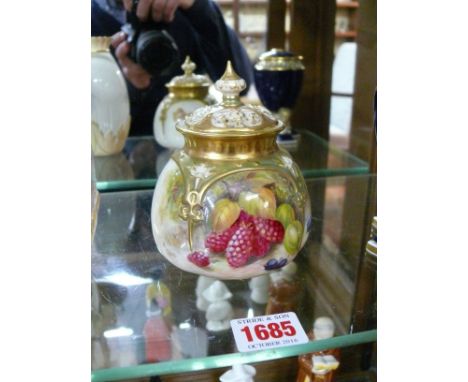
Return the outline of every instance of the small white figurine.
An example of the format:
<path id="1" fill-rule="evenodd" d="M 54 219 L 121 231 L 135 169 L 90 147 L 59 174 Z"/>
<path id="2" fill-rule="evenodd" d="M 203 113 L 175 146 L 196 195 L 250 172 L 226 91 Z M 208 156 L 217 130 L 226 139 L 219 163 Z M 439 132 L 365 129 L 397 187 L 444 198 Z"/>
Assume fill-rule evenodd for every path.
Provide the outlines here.
<path id="1" fill-rule="evenodd" d="M 250 296 L 252 301 L 258 304 L 267 304 L 269 296 L 269 291 L 268 293 L 270 282 L 270 278 L 268 274 L 267 275 L 263 275 L 252 278 L 249 282 L 249 286 L 251 290 L 251 294 Z"/>
<path id="2" fill-rule="evenodd" d="M 285 266 L 278 271 L 271 273 L 270 275 L 272 283 L 277 283 L 281 281 L 292 282 L 297 272 L 297 267 L 296 263 L 292 262 L 291 262 Z"/>
<path id="3" fill-rule="evenodd" d="M 205 317 L 207 321 L 206 329 L 213 332 L 223 331 L 230 328 L 230 321 L 233 316 L 233 310 L 231 305 L 228 301 L 232 296 L 232 294 L 223 282 L 217 280 L 208 287 L 201 295 L 207 300 L 209 304 L 207 308 Z"/>
<path id="4" fill-rule="evenodd" d="M 196 291 L 195 289 L 197 299 L 196 300 L 196 305 L 198 310 L 205 311 L 208 307 L 209 303 L 203 296 L 203 292 L 216 281 L 216 279 L 204 276 L 199 276 L 197 282 Z"/>
<path id="5" fill-rule="evenodd" d="M 327 350 L 310 353 L 299 356 L 299 368 L 296 382 L 334 382 L 335 370 L 339 367 L 340 349 L 327 349 Z M 319 317 L 314 321 L 312 333 L 308 336 L 313 340 L 322 340 L 334 337 L 335 325 L 331 318 L 327 317 Z"/>
<path id="6" fill-rule="evenodd" d="M 314 340 L 321 340 L 330 338 L 334 337 L 335 327 L 334 323 L 331 318 L 327 317 L 319 317 L 314 321 L 313 328 L 313 332 Z"/>
<path id="7" fill-rule="evenodd" d="M 312 373 L 321 375 L 337 369 L 339 367 L 339 363 L 337 359 L 333 355 L 329 354 L 330 355 L 312 355 Z"/>
<path id="8" fill-rule="evenodd" d="M 220 378 L 219 382 L 254 382 L 253 378 L 256 374 L 256 370 L 253 366 L 240 364 L 236 364 L 229 370 L 223 374 Z"/>

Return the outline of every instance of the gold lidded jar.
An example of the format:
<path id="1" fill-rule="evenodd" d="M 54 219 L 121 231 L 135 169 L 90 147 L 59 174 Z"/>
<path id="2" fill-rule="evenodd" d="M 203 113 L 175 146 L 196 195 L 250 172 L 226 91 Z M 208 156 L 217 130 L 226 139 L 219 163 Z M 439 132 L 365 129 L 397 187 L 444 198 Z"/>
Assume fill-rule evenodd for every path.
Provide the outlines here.
<path id="1" fill-rule="evenodd" d="M 176 128 L 184 136 L 184 148 L 175 152 L 159 176 L 153 198 L 151 215 L 153 234 L 159 251 L 173 264 L 186 271 L 220 279 L 246 279 L 280 268 L 291 262 L 305 243 L 310 229 L 311 216 L 308 192 L 301 171 L 288 152 L 278 147 L 275 136 L 283 129 L 283 123 L 277 119 L 265 107 L 243 104 L 238 96 L 246 86 L 245 81 L 236 74 L 228 61 L 227 70 L 214 86 L 224 95 L 221 103 L 200 108 L 177 122 Z"/>
<path id="2" fill-rule="evenodd" d="M 154 135 L 157 142 L 162 146 L 171 149 L 182 148 L 184 144 L 183 136 L 176 130 L 175 125 L 176 121 L 183 118 L 198 108 L 215 103 L 214 100 L 209 94 L 209 89 L 211 82 L 207 76 L 195 74 L 196 64 L 191 61 L 188 55 L 182 66 L 184 73 L 183 75 L 174 77 L 166 86 L 169 92 L 160 103 L 155 113 L 153 124 Z"/>

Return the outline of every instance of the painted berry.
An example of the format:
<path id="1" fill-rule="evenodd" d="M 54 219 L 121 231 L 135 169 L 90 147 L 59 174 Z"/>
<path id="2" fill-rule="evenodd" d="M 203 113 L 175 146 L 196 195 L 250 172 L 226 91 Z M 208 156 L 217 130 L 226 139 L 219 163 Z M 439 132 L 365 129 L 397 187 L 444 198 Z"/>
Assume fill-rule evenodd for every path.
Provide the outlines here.
<path id="1" fill-rule="evenodd" d="M 280 221 L 285 229 L 287 228 L 289 224 L 295 220 L 295 213 L 294 209 L 290 204 L 284 203 L 283 202 L 276 210 L 275 216 L 276 220 Z"/>
<path id="2" fill-rule="evenodd" d="M 287 259 L 283 258 L 278 261 L 279 260 L 272 258 L 274 259 L 270 259 L 264 266 L 264 269 L 267 270 L 272 270 L 279 269 L 286 265 L 287 263 Z"/>
<path id="3" fill-rule="evenodd" d="M 283 240 L 285 231 L 283 226 L 280 222 L 276 220 L 260 218 L 258 217 L 254 217 L 254 222 L 256 229 L 257 233 L 268 241 L 274 243 L 281 243 Z"/>
<path id="4" fill-rule="evenodd" d="M 187 256 L 188 260 L 194 264 L 200 267 L 205 267 L 209 265 L 210 263 L 209 257 L 204 253 L 199 251 L 194 251 L 196 252 L 193 252 Z"/>
<path id="5" fill-rule="evenodd" d="M 253 253 L 255 229 L 252 223 L 240 223 L 239 227 L 234 234 L 229 242 L 225 252 L 227 260 L 230 266 L 236 268 L 242 266 L 246 264 L 249 258 Z"/>
<path id="6" fill-rule="evenodd" d="M 289 224 L 286 229 L 285 234 L 284 241 L 283 243 L 286 250 L 290 255 L 293 255 L 299 251 L 302 241 L 303 231 L 303 227 L 300 221 L 296 220 Z"/>
<path id="7" fill-rule="evenodd" d="M 206 237 L 205 242 L 205 246 L 213 252 L 218 253 L 224 252 L 230 240 L 238 228 L 238 224 L 234 223 L 234 225 L 220 233 L 212 232 Z"/>
<path id="8" fill-rule="evenodd" d="M 270 244 L 266 239 L 261 236 L 257 235 L 254 240 L 253 251 L 252 255 L 256 257 L 261 257 L 265 256 L 268 252 L 270 248 Z"/>
<path id="9" fill-rule="evenodd" d="M 241 210 L 238 218 L 235 224 L 246 223 L 253 223 L 253 219 L 254 217 L 245 211 L 243 210 Z"/>
<path id="10" fill-rule="evenodd" d="M 278 269 L 281 268 L 286 265 L 288 261 L 287 260 L 286 258 L 283 258 L 279 260 L 278 263 Z"/>
<path id="11" fill-rule="evenodd" d="M 269 261 L 264 265 L 265 270 L 272 270 L 277 269 L 278 265 L 278 260 L 274 259 L 267 260 Z"/>

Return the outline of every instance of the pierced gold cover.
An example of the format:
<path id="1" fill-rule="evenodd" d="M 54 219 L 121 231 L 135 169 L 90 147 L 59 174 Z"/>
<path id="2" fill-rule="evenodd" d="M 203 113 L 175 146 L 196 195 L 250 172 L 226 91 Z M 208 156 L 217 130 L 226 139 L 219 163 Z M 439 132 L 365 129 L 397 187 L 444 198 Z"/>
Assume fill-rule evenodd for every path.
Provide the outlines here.
<path id="1" fill-rule="evenodd" d="M 246 85 L 245 81 L 236 74 L 229 61 L 224 76 L 215 83 L 215 88 L 223 94 L 223 101 L 218 104 L 201 108 L 177 122 L 176 129 L 184 135 L 186 146 L 191 155 L 213 159 L 231 159 L 250 158 L 254 156 L 272 152 L 278 149 L 275 139 L 277 134 L 284 128 L 283 123 L 275 118 L 273 114 L 263 107 L 256 105 L 246 105 L 241 102 L 239 95 L 241 91 L 245 89 Z"/>

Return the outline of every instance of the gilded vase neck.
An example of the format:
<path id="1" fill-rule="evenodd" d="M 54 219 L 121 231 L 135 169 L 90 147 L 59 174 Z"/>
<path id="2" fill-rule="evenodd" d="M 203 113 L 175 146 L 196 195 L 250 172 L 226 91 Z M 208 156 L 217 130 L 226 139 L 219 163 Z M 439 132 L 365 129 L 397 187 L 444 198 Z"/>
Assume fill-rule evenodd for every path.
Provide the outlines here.
<path id="1" fill-rule="evenodd" d="M 175 88 L 171 88 L 169 93 L 169 97 L 173 98 L 188 99 L 194 99 L 203 100 L 208 94 L 208 87 L 195 87 L 191 88 L 177 87 L 173 87 Z"/>
<path id="2" fill-rule="evenodd" d="M 185 135 L 185 142 L 184 151 L 189 155 L 195 158 L 210 160 L 236 161 L 243 160 L 254 160 L 264 156 L 269 155 L 275 152 L 279 149 L 276 140 L 276 134 L 260 135 L 257 137 L 220 137 Z"/>

